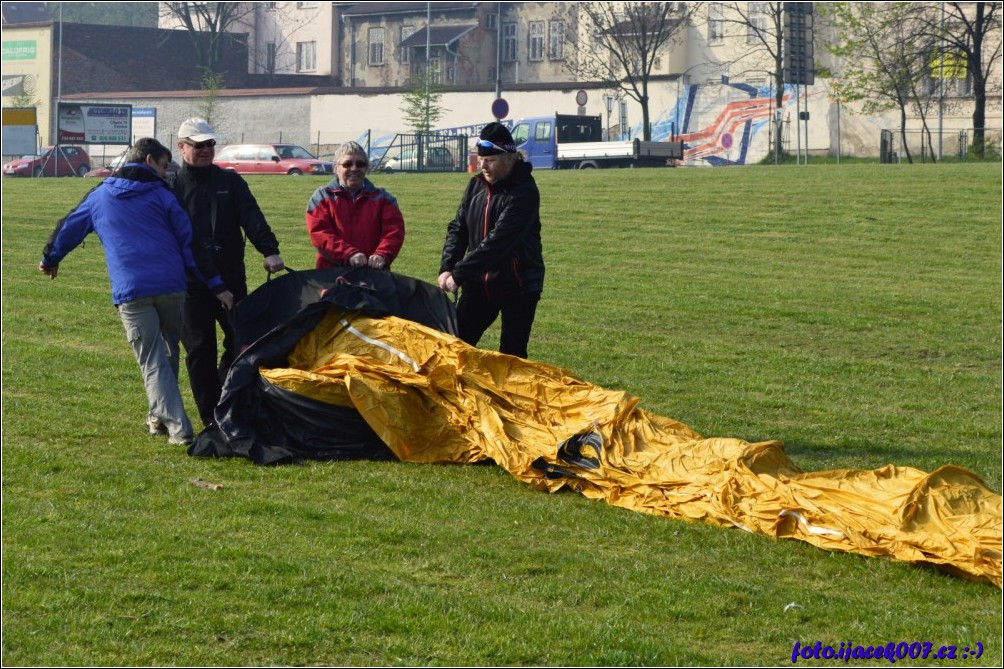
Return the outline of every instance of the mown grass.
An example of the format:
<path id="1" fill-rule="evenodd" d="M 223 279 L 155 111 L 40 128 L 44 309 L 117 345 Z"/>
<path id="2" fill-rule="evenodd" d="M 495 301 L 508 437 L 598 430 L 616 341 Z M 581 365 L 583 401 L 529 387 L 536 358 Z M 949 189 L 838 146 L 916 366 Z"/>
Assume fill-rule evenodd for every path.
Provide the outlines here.
<path id="1" fill-rule="evenodd" d="M 53 283 L 37 273 L 38 255 L 52 226 L 92 184 L 89 180 L 51 179 L 3 182 L 3 663 L 42 665 L 714 665 L 789 664 L 794 642 L 875 645 L 901 640 L 986 648 L 970 665 L 998 666 L 1002 659 L 1000 590 L 935 571 L 712 527 L 631 513 L 568 494 L 550 496 L 530 490 L 497 468 L 344 461 L 261 469 L 246 462 L 193 459 L 142 432 L 145 401 L 138 373 L 110 301 L 100 244 L 94 238 L 67 259 Z M 999 165 L 854 165 L 539 173 L 548 275 L 530 353 L 591 381 L 637 394 L 646 409 L 681 420 L 705 435 L 782 440 L 803 469 L 873 468 L 890 462 L 930 470 L 948 462 L 967 467 L 1001 490 L 1001 179 Z M 395 271 L 433 281 L 445 230 L 467 175 L 375 175 L 400 201 L 409 230 Z M 294 269 L 313 266 L 302 213 L 318 179 L 257 178 L 250 181 Z M 216 491 L 191 485 L 195 477 L 223 485 Z"/>

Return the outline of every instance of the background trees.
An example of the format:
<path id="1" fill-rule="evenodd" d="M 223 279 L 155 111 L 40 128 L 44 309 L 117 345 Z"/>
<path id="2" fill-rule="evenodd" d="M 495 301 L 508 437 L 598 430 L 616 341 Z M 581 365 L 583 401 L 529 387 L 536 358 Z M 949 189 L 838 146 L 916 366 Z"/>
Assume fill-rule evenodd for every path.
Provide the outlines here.
<path id="1" fill-rule="evenodd" d="M 925 31 L 926 24 L 923 15 L 930 7 L 920 3 L 834 3 L 823 8 L 836 29 L 836 36 L 828 47 L 831 53 L 842 59 L 841 78 L 845 99 L 861 101 L 864 113 L 872 113 L 895 109 L 899 112 L 902 145 L 908 162 L 913 162 L 906 136 L 906 127 L 911 108 L 917 112 L 929 145 L 930 137 L 926 121 L 932 97 L 925 83 L 930 77 L 930 62 L 936 46 L 933 36 Z"/>
<path id="2" fill-rule="evenodd" d="M 643 140 L 651 140 L 651 130 L 649 104 L 649 83 L 658 59 L 667 57 L 670 50 L 685 33 L 697 3 L 641 2 L 610 3 L 606 2 L 587 2 L 580 6 L 581 15 L 586 19 L 591 38 L 576 48 L 574 74 L 581 80 L 607 81 L 615 85 L 626 95 L 639 103 L 643 118 Z"/>
<path id="3" fill-rule="evenodd" d="M 836 37 L 829 46 L 831 53 L 842 58 L 841 75 L 847 97 L 863 101 L 862 111 L 869 113 L 893 108 L 899 110 L 906 158 L 911 159 L 904 131 L 908 115 L 912 112 L 920 121 L 931 155 L 937 155 L 931 146 L 928 120 L 934 107 L 943 103 L 947 79 L 968 81 L 973 97 L 973 136 L 970 152 L 979 158 L 985 154 L 985 116 L 988 92 L 999 91 L 1000 83 L 990 77 L 1001 58 L 1000 3 L 926 3 L 835 3 L 821 7 L 834 24 Z"/>
<path id="4" fill-rule="evenodd" d="M 401 110 L 411 129 L 420 134 L 429 133 L 446 112 L 441 103 L 443 88 L 437 81 L 438 77 L 438 69 L 435 63 L 431 65 L 412 77 L 412 87 L 404 95 Z"/>
<path id="5" fill-rule="evenodd" d="M 1001 83 L 999 78 L 995 80 L 991 78 L 991 73 L 1001 59 L 1001 2 L 980 2 L 972 3 L 946 2 L 935 8 L 925 14 L 926 32 L 939 40 L 942 59 L 952 55 L 954 60 L 965 60 L 966 74 L 971 80 L 974 100 L 973 121 L 973 139 L 970 151 L 983 158 L 985 151 L 985 135 L 987 95 L 1000 91 Z"/>
<path id="6" fill-rule="evenodd" d="M 188 32 L 201 67 L 207 72 L 218 73 L 223 50 L 228 42 L 228 33 L 239 32 L 248 32 L 247 23 L 252 19 L 255 10 L 254 3 L 244 2 L 164 2 L 160 4 L 162 14 L 181 24 Z"/>

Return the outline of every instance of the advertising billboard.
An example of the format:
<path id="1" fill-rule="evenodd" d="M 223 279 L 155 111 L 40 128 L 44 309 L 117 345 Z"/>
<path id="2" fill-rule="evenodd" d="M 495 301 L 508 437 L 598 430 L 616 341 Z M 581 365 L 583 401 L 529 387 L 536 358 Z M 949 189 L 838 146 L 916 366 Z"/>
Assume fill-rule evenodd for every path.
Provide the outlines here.
<path id="1" fill-rule="evenodd" d="M 132 104 L 106 104 L 68 103 L 60 102 L 58 106 L 57 129 L 57 144 L 115 144 L 130 145 L 132 136 Z"/>

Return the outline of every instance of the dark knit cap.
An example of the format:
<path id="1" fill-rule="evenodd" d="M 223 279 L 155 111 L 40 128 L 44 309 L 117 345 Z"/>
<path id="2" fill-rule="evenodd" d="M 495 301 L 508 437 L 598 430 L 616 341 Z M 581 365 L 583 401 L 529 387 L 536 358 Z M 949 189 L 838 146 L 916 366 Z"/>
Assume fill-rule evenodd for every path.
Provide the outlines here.
<path id="1" fill-rule="evenodd" d="M 497 122 L 491 122 L 484 127 L 480 134 L 480 140 L 477 147 L 477 152 L 479 156 L 487 156 L 508 153 L 516 153 L 516 148 L 515 143 L 511 134 L 505 126 Z"/>

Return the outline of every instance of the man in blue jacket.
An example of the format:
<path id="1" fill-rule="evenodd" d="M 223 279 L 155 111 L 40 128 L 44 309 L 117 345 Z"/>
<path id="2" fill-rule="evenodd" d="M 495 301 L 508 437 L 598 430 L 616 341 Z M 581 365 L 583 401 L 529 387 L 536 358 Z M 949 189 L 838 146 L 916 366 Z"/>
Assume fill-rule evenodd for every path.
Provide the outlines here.
<path id="1" fill-rule="evenodd" d="M 125 165 L 89 192 L 77 206 L 58 223 L 44 249 L 39 269 L 52 279 L 56 278 L 60 262 L 93 231 L 97 234 L 103 246 L 112 290 L 112 297 L 143 375 L 149 407 L 147 424 L 151 434 L 168 434 L 171 444 L 190 444 L 193 438 L 193 427 L 186 413 L 178 384 L 179 351 L 186 286 L 186 270 L 203 277 L 193 257 L 191 221 L 163 180 L 172 153 L 155 139 L 143 137 L 128 153 Z M 219 276 L 204 282 L 228 308 L 234 299 Z"/>

